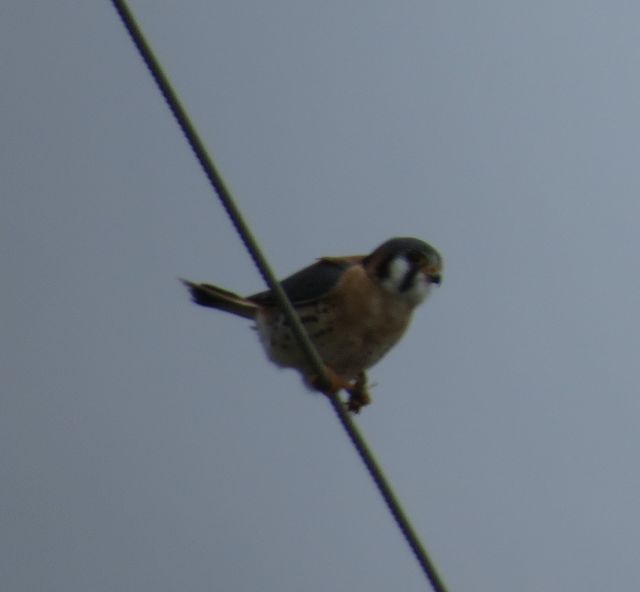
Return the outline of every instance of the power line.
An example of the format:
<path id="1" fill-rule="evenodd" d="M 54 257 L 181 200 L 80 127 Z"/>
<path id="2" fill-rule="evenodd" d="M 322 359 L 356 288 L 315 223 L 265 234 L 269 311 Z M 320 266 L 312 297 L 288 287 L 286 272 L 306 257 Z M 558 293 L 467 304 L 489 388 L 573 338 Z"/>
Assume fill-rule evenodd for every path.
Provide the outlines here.
<path id="1" fill-rule="evenodd" d="M 324 365 L 290 301 L 272 271 L 249 227 L 245 222 L 230 193 L 190 119 L 178 98 L 124 0 L 111 0 L 114 6 L 187 140 L 258 270 L 275 296 L 300 346 L 307 357 L 314 372 L 320 379 L 320 386 L 327 390 L 331 382 Z M 447 592 L 444 584 L 400 504 L 394 492 L 361 434 L 356 427 L 337 394 L 326 393 L 338 418 L 376 485 L 388 508 L 435 592 Z"/>

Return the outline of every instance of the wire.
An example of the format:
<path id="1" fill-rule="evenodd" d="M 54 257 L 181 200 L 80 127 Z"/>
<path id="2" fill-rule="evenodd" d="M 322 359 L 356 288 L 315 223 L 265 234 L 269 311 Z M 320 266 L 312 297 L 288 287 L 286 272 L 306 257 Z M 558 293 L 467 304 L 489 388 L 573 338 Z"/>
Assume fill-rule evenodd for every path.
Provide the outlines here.
<path id="1" fill-rule="evenodd" d="M 233 198 L 198 134 L 146 40 L 125 0 L 111 0 L 115 8 L 187 140 L 258 270 L 276 298 L 314 372 L 319 378 L 319 387 L 327 395 L 338 418 L 376 485 L 388 508 L 435 592 L 447 592 L 446 587 L 409 521 L 394 492 L 365 441 L 355 425 L 337 394 L 328 392 L 331 381 L 324 365 L 290 301 L 274 275 L 256 240 L 237 207 Z"/>

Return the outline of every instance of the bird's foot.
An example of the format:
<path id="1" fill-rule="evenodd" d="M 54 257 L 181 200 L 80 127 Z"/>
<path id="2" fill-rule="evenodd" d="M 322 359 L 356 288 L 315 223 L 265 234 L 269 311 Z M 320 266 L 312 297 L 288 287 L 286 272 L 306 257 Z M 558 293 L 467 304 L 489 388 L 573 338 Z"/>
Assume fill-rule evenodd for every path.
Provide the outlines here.
<path id="1" fill-rule="evenodd" d="M 365 372 L 360 372 L 355 382 L 346 389 L 349 395 L 348 401 L 346 405 L 348 410 L 356 414 L 360 412 L 361 408 L 371 403 L 371 398 L 368 390 L 367 377 Z"/>
<path id="2" fill-rule="evenodd" d="M 326 376 L 315 375 L 315 374 L 306 376 L 305 379 L 306 383 L 314 390 L 318 391 L 330 396 L 336 395 L 339 391 L 343 389 L 347 390 L 352 387 L 350 383 L 340 376 L 328 366 L 324 366 Z"/>
<path id="3" fill-rule="evenodd" d="M 339 391 L 344 390 L 348 393 L 349 397 L 346 406 L 349 411 L 357 414 L 365 406 L 371 403 L 371 398 L 369 393 L 366 372 L 359 373 L 355 381 L 348 381 L 340 376 L 328 366 L 325 366 L 325 370 L 326 378 L 316 375 L 307 376 L 305 380 L 312 389 L 323 393 L 328 396 L 332 397 L 336 396 Z"/>

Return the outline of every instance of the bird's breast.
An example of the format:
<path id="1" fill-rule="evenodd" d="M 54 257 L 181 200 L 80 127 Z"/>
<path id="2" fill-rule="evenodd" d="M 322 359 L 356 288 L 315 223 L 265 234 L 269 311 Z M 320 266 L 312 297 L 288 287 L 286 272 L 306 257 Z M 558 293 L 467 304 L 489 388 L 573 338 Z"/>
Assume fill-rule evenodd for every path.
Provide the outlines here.
<path id="1" fill-rule="evenodd" d="M 315 302 L 296 307 L 301 320 L 324 362 L 336 372 L 346 378 L 355 378 L 359 373 L 375 364 L 397 343 L 409 324 L 412 308 L 371 280 L 362 267 L 354 266 L 346 272 L 331 293 Z M 308 363 L 299 348 L 288 324 L 278 309 L 261 310 L 257 317 L 257 329 L 263 346 L 270 360 L 280 366 L 296 368 L 304 372 L 309 372 Z"/>

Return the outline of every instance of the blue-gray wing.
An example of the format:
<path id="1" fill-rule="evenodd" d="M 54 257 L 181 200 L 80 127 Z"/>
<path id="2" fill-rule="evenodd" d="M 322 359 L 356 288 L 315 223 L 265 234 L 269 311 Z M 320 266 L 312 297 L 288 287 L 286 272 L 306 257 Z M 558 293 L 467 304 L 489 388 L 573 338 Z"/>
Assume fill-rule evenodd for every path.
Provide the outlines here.
<path id="1" fill-rule="evenodd" d="M 311 302 L 320 298 L 328 293 L 335 287 L 345 270 L 358 262 L 361 257 L 347 257 L 343 258 L 324 258 L 281 281 L 282 287 L 294 305 Z M 270 290 L 247 297 L 246 299 L 259 305 L 275 305 L 276 301 L 273 294 Z"/>

